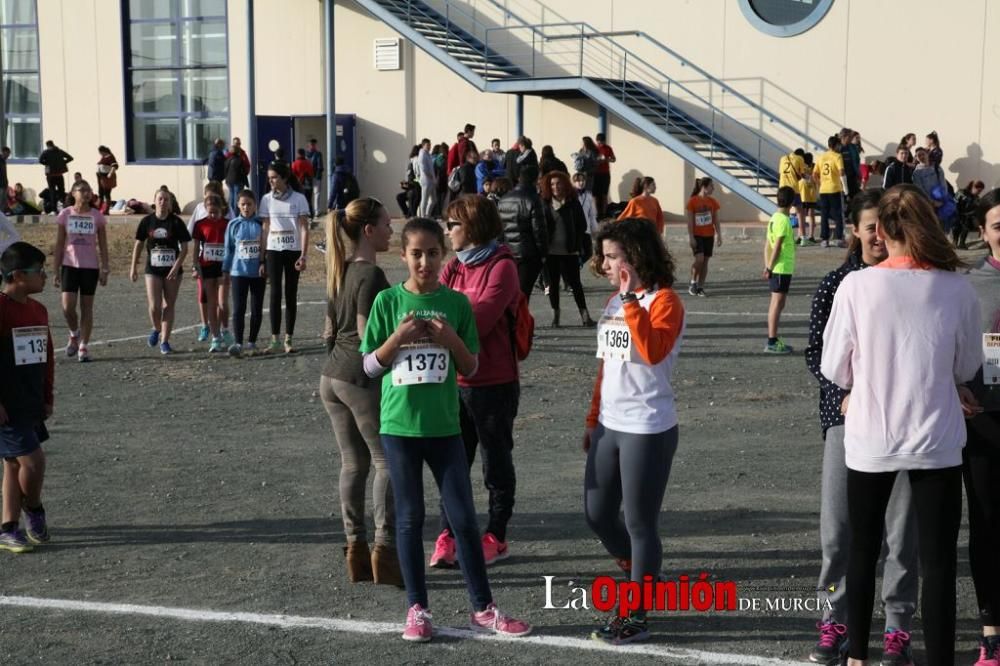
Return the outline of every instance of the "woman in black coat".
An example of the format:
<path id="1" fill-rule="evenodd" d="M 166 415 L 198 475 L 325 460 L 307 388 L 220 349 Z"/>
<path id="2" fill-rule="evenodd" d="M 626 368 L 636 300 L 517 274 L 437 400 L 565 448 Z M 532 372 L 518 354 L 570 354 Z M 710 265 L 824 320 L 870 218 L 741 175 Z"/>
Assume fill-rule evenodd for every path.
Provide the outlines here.
<path id="1" fill-rule="evenodd" d="M 541 194 L 545 207 L 545 214 L 548 233 L 548 252 L 545 265 L 549 286 L 548 294 L 553 313 L 553 327 L 560 327 L 559 299 L 560 295 L 560 277 L 569 285 L 580 314 L 582 326 L 593 327 L 595 323 L 589 314 L 580 278 L 579 259 L 587 226 L 584 212 L 569 178 L 564 172 L 550 172 L 541 179 Z"/>

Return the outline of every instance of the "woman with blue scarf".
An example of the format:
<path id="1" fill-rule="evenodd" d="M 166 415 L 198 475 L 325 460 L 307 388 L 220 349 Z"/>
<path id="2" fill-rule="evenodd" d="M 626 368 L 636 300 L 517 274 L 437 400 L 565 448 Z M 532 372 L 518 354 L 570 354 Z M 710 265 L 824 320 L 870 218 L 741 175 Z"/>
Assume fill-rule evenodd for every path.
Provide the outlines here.
<path id="1" fill-rule="evenodd" d="M 506 531 L 513 509 L 516 480 L 512 454 L 513 445 L 512 430 L 519 403 L 519 373 L 513 338 L 513 315 L 520 290 L 516 261 L 508 249 L 496 241 L 502 230 L 496 206 L 485 197 L 466 195 L 454 200 L 446 210 L 448 234 L 456 256 L 440 273 L 441 283 L 464 294 L 471 303 L 479 336 L 480 345 L 478 370 L 472 377 L 458 376 L 462 436 L 470 469 L 474 461 L 477 447 L 482 447 L 484 480 L 489 493 L 489 521 L 481 542 L 487 566 L 509 555 Z M 429 563 L 431 567 L 445 568 L 453 566 L 456 560 L 456 546 L 446 515 L 441 509 L 441 531 Z"/>

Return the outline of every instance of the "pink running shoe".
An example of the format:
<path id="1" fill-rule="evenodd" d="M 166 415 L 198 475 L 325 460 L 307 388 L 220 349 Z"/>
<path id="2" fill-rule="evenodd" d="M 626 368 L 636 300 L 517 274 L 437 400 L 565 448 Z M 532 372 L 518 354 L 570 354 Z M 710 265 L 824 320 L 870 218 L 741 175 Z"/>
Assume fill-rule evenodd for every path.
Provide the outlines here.
<path id="1" fill-rule="evenodd" d="M 456 548 L 455 541 L 448 530 L 441 532 L 436 541 L 434 551 L 429 561 L 430 568 L 451 568 L 455 566 L 456 562 Z"/>
<path id="2" fill-rule="evenodd" d="M 494 603 L 490 603 L 485 610 L 478 612 L 473 612 L 470 617 L 470 628 L 476 631 L 501 635 L 511 637 L 522 637 L 531 633 L 532 627 L 528 622 L 508 617 L 497 608 Z"/>
<path id="3" fill-rule="evenodd" d="M 408 611 L 404 631 L 401 637 L 405 640 L 415 642 L 428 642 L 432 639 L 433 631 L 431 613 L 418 604 L 414 604 Z"/>
<path id="4" fill-rule="evenodd" d="M 1000 666 L 1000 636 L 990 636 L 980 638 L 980 647 L 979 658 L 974 666 Z"/>
<path id="5" fill-rule="evenodd" d="M 500 560 L 507 559 L 510 555 L 507 543 L 499 541 L 496 536 L 488 532 L 482 537 L 482 545 L 485 562 L 487 566 L 491 565 Z"/>

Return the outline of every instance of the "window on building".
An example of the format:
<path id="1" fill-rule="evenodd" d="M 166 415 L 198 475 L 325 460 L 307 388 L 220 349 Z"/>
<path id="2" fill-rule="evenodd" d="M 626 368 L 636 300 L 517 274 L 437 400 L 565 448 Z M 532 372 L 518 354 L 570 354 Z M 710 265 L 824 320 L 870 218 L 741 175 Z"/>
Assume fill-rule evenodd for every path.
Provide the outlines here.
<path id="1" fill-rule="evenodd" d="M 3 115 L 2 124 L 2 144 L 11 147 L 12 158 L 35 159 L 41 150 L 41 119 L 37 9 L 35 0 L 0 0 L 0 63 L 2 82 Z"/>
<path id="2" fill-rule="evenodd" d="M 200 161 L 207 157 L 214 139 L 229 137 L 229 107 L 226 0 L 123 0 L 124 31 L 128 130 L 128 155 L 130 161 Z"/>

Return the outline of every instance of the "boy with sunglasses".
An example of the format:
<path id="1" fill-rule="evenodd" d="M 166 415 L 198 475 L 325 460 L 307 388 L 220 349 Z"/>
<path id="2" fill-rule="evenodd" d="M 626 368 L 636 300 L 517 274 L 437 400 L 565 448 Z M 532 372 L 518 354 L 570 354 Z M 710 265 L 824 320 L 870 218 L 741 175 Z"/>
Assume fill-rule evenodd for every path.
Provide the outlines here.
<path id="1" fill-rule="evenodd" d="M 0 518 L 0 549 L 16 553 L 30 552 L 35 544 L 45 543 L 49 539 L 41 495 L 46 460 L 40 444 L 49 438 L 44 422 L 53 412 L 54 362 L 47 310 L 42 304 L 28 296 L 44 291 L 46 278 L 44 253 L 28 243 L 16 242 L 8 247 L 0 257 L 3 286 L 0 292 L 0 375 L 5 379 L 0 384 L 0 455 L 3 459 L 2 514 Z M 19 525 L 22 508 L 26 518 L 26 530 L 21 530 Z"/>

